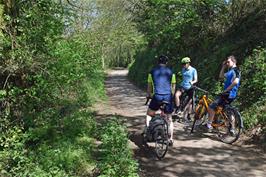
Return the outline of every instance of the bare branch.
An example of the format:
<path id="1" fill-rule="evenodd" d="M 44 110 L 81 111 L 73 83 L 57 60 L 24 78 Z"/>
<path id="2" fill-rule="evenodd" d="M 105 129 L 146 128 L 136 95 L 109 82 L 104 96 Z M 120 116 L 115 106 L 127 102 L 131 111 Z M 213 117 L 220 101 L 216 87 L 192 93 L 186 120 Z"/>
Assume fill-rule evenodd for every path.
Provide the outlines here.
<path id="1" fill-rule="evenodd" d="M 3 88 L 4 90 L 6 86 L 9 78 L 11 76 L 10 72 L 7 77 L 3 86 Z"/>

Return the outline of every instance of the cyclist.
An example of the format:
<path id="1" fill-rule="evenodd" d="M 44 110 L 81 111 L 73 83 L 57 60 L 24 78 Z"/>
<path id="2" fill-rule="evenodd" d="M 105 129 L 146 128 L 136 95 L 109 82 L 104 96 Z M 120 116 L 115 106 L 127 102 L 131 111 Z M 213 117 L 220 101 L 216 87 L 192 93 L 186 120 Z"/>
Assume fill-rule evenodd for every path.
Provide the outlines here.
<path id="1" fill-rule="evenodd" d="M 177 90 L 175 94 L 176 113 L 180 111 L 180 96 L 184 93 L 186 92 L 188 94 L 189 98 L 192 98 L 193 94 L 193 92 L 192 88 L 191 88 L 193 84 L 197 83 L 198 80 L 197 71 L 195 68 L 190 65 L 191 61 L 192 60 L 188 57 L 183 57 L 181 61 L 182 67 L 182 81 L 179 88 Z M 192 110 L 188 111 L 191 112 L 191 111 Z"/>
<path id="2" fill-rule="evenodd" d="M 151 97 L 152 99 L 150 103 L 147 111 L 146 120 L 146 125 L 145 130 L 146 132 L 146 127 L 149 127 L 150 120 L 154 117 L 156 112 L 159 108 L 160 107 L 159 102 L 163 101 L 167 101 L 169 104 L 166 105 L 164 111 L 167 117 L 169 122 L 170 136 L 170 140 L 169 145 L 173 145 L 173 125 L 172 116 L 171 114 L 173 111 L 172 96 L 175 90 L 176 78 L 171 69 L 166 66 L 166 65 L 168 61 L 168 57 L 164 55 L 161 55 L 158 60 L 158 66 L 154 67 L 150 73 L 148 75 L 147 97 Z"/>
<path id="3" fill-rule="evenodd" d="M 222 67 L 220 71 L 219 77 L 220 79 L 224 79 L 225 77 L 224 86 L 224 90 L 219 97 L 218 96 L 214 102 L 210 104 L 208 111 L 208 121 L 206 125 L 208 130 L 212 130 L 213 129 L 212 125 L 211 125 L 214 118 L 215 113 L 215 109 L 219 106 L 220 106 L 224 107 L 226 104 L 230 104 L 237 96 L 237 92 L 240 85 L 240 79 L 241 75 L 240 74 L 240 70 L 236 67 L 237 62 L 236 58 L 232 55 L 231 55 L 222 63 Z M 230 132 L 230 133 L 234 134 L 234 127 L 231 127 Z M 228 71 L 224 74 L 225 68 L 228 68 Z"/>

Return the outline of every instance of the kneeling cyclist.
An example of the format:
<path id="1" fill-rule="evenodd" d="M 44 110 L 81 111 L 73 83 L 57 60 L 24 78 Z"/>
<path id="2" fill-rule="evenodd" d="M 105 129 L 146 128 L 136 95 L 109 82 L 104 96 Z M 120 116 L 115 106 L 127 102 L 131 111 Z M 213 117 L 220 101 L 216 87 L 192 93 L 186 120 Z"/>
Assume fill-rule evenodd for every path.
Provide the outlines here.
<path id="1" fill-rule="evenodd" d="M 150 73 L 148 75 L 147 97 L 152 97 L 152 99 L 150 103 L 147 111 L 146 120 L 146 127 L 149 127 L 149 124 L 151 120 L 155 115 L 156 111 L 159 110 L 160 106 L 160 102 L 165 101 L 167 101 L 169 104 L 166 105 L 164 111 L 169 121 L 170 136 L 170 140 L 169 145 L 173 145 L 173 128 L 172 113 L 173 111 L 172 96 L 175 90 L 176 79 L 175 76 L 170 68 L 166 66 L 166 65 L 168 61 L 168 57 L 163 55 L 161 55 L 158 60 L 158 66 L 154 67 Z M 151 94 L 154 93 L 153 95 Z"/>

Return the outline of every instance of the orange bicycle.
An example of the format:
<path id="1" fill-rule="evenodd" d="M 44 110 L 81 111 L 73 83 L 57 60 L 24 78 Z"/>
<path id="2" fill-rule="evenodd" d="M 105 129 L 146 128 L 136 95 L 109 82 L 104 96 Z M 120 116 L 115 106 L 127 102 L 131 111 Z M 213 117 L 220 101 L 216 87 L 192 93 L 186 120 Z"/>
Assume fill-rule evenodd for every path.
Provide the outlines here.
<path id="1" fill-rule="evenodd" d="M 230 144 L 238 140 L 243 128 L 243 121 L 241 116 L 238 110 L 234 107 L 229 104 L 228 104 L 223 107 L 219 106 L 218 107 L 215 111 L 215 116 L 212 125 L 218 134 L 219 139 L 223 142 L 226 143 Z M 213 102 L 209 97 L 209 92 L 205 90 L 195 86 L 195 90 L 196 89 L 203 92 L 204 93 L 199 100 L 197 107 L 196 105 L 194 120 L 192 126 L 191 132 L 192 134 L 197 126 L 204 124 L 205 122 L 206 124 L 207 118 L 209 105 Z M 233 129 L 235 131 L 229 131 Z"/>

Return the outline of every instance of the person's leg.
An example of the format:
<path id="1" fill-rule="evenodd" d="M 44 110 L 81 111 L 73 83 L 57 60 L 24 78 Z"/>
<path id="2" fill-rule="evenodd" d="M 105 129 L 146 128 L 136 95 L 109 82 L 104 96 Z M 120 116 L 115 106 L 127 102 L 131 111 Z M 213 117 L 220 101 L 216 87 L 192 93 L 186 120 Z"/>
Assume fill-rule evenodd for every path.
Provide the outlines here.
<path id="1" fill-rule="evenodd" d="M 168 121 L 169 125 L 169 129 L 170 133 L 169 131 L 170 135 L 170 141 L 174 142 L 173 141 L 173 133 L 174 127 L 172 118 L 172 114 L 167 114 Z"/>
<path id="2" fill-rule="evenodd" d="M 178 110 L 180 106 L 180 97 L 182 94 L 181 90 L 177 90 L 175 94 L 175 103 Z"/>
<path id="3" fill-rule="evenodd" d="M 189 100 L 187 104 L 188 108 L 188 113 L 189 115 L 193 113 L 193 109 L 196 109 L 192 106 L 196 106 L 192 104 L 195 104 L 192 102 L 195 102 L 194 97 L 194 89 L 190 89 L 187 91 L 188 97 L 189 95 Z"/>
<path id="4" fill-rule="evenodd" d="M 233 112 L 230 112 L 228 116 L 230 124 L 230 130 L 229 130 L 232 135 L 236 134 L 235 133 L 235 116 Z M 224 104 L 222 105 L 224 109 L 224 107 L 228 104 L 231 104 L 234 100 L 236 98 L 229 98 L 229 94 L 227 97 L 224 97 Z"/>
<path id="5" fill-rule="evenodd" d="M 222 100 L 221 101 L 221 97 L 218 97 L 214 102 L 209 105 L 208 112 L 208 118 L 207 127 L 208 129 L 212 129 L 213 127 L 212 128 L 212 123 L 214 119 L 215 113 L 216 108 L 220 105 Z"/>
<path id="6" fill-rule="evenodd" d="M 229 130 L 232 135 L 235 135 L 235 115 L 234 114 L 230 114 L 229 116 L 230 126 L 231 124 L 230 130 Z"/>
<path id="7" fill-rule="evenodd" d="M 215 110 L 211 107 L 209 107 L 208 112 L 208 118 L 207 127 L 208 129 L 212 129 L 212 127 L 213 129 L 212 124 L 215 114 Z"/>
<path id="8" fill-rule="evenodd" d="M 173 137 L 174 127 L 172 117 L 173 108 L 172 97 L 171 95 L 167 95 L 164 97 L 164 101 L 165 99 L 168 103 L 169 101 L 169 104 L 167 104 L 164 111 L 167 117 L 168 124 L 169 128 L 170 138 L 170 146 L 174 145 L 173 144 Z"/>
<path id="9" fill-rule="evenodd" d="M 192 107 L 192 99 L 190 99 L 184 109 L 183 118 L 184 116 L 185 125 L 187 125 L 188 127 L 189 123 L 190 119 L 191 121 Z"/>
<path id="10" fill-rule="evenodd" d="M 190 115 L 194 112 L 192 111 L 193 97 L 193 89 L 187 89 L 189 90 L 185 90 L 183 94 L 186 94 L 186 99 L 184 100 L 187 100 L 183 103 L 181 103 L 186 105 L 184 105 L 185 107 L 183 109 L 183 117 L 186 124 L 186 125 L 190 125 L 188 123 L 191 118 Z"/>
<path id="11" fill-rule="evenodd" d="M 145 126 L 142 133 L 145 137 L 146 136 L 148 127 L 149 127 L 149 124 L 153 116 L 154 118 L 155 114 L 156 111 L 151 110 L 153 109 L 148 108 L 146 115 L 146 119 Z"/>
<path id="12" fill-rule="evenodd" d="M 150 126 L 149 125 L 150 120 L 151 122 L 152 117 L 154 117 L 156 112 L 159 108 L 158 101 L 158 99 L 156 95 L 154 95 L 149 105 L 149 107 L 147 111 L 146 118 L 146 127 Z"/>
<path id="13" fill-rule="evenodd" d="M 149 108 L 148 108 L 146 116 L 146 127 L 148 127 L 150 122 L 153 116 L 154 118 L 155 115 L 155 111 Z"/>

